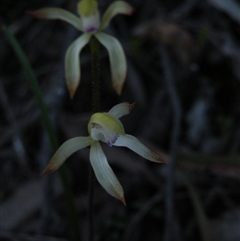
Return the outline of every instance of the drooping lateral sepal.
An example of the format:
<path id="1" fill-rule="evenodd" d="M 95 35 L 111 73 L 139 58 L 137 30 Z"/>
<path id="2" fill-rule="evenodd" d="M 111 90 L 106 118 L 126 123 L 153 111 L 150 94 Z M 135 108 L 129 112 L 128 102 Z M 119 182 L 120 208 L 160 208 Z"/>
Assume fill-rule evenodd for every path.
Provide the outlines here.
<path id="1" fill-rule="evenodd" d="M 81 74 L 80 63 L 80 53 L 84 46 L 89 42 L 92 35 L 89 33 L 88 35 L 87 33 L 82 35 L 71 44 L 68 49 L 65 56 L 65 76 L 67 85 L 70 95 L 72 99 L 80 83 Z"/>
<path id="2" fill-rule="evenodd" d="M 123 188 L 109 165 L 107 161 L 107 159 L 98 141 L 96 141 L 91 145 L 90 152 L 90 161 L 97 179 L 98 181 L 102 186 L 109 194 L 123 202 L 125 206 L 125 202 Z"/>
<path id="3" fill-rule="evenodd" d="M 127 68 L 126 58 L 122 47 L 119 41 L 115 38 L 111 36 L 101 32 L 99 32 L 94 35 L 99 41 L 107 50 L 109 55 L 111 72 L 111 77 L 113 86 L 118 95 L 120 95 L 125 81 L 126 76 Z"/>
<path id="4" fill-rule="evenodd" d="M 131 135 L 125 134 L 127 135 L 120 135 L 114 144 L 114 146 L 117 146 L 126 147 L 133 151 L 144 158 L 150 161 L 160 163 L 166 163 L 161 156 L 157 154 L 148 148 L 144 145 L 135 137 Z"/>
<path id="5" fill-rule="evenodd" d="M 65 162 L 67 158 L 77 151 L 91 145 L 93 141 L 91 137 L 87 136 L 89 137 L 76 137 L 68 140 L 62 144 L 51 159 L 48 165 L 44 171 L 43 170 L 42 175 L 48 173 L 54 172 L 55 171 Z"/>

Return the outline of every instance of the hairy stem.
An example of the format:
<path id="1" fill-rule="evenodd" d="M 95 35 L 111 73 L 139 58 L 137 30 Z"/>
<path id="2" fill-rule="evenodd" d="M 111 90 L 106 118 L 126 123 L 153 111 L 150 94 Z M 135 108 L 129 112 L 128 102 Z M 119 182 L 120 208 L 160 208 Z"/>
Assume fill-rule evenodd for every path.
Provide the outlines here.
<path id="1" fill-rule="evenodd" d="M 100 111 L 100 93 L 99 72 L 99 45 L 98 41 L 94 38 L 92 38 L 90 42 L 91 54 L 92 75 L 92 112 L 95 113 Z M 94 189 L 94 183 L 95 179 L 91 165 L 90 163 L 89 165 L 89 179 L 88 206 L 89 210 L 88 214 L 89 232 L 89 241 L 93 241 L 94 239 L 94 230 L 93 209 Z"/>

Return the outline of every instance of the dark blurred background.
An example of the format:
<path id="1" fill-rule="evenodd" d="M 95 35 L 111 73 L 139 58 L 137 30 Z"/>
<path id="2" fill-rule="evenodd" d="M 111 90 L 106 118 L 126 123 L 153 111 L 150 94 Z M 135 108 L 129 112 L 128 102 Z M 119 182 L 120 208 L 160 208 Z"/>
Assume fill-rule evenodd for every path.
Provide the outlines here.
<path id="1" fill-rule="evenodd" d="M 116 37 L 121 43 L 127 56 L 128 70 L 126 82 L 121 96 L 117 96 L 111 85 L 109 62 L 107 51 L 102 46 L 100 54 L 101 110 L 107 111 L 116 104 L 124 101 L 137 103 L 131 114 L 122 118 L 127 133 L 134 135 L 149 147 L 165 157 L 169 162 L 176 161 L 170 173 L 168 165 L 160 165 L 149 162 L 124 148 L 103 147 L 110 164 L 123 186 L 127 203 L 126 207 L 106 193 L 99 184 L 95 182 L 94 216 L 95 220 L 95 240 L 108 241 L 152 241 L 167 240 L 168 211 L 166 195 L 173 195 L 165 191 L 171 179 L 175 182 L 173 200 L 173 216 L 171 224 L 172 240 L 204 240 L 233 241 L 240 240 L 240 101 L 240 0 L 234 0 L 184 0 L 151 0 L 147 1 L 132 0 L 128 2 L 135 10 L 132 16 L 118 15 L 112 21 L 106 32 Z M 39 177 L 53 154 L 45 131 L 42 124 L 39 110 L 25 74 L 13 50 L 2 33 L 2 27 L 7 26 L 9 30 L 18 40 L 33 68 L 38 80 L 50 117 L 61 143 L 72 137 L 87 135 L 87 125 L 91 112 L 91 58 L 89 45 L 85 47 L 81 54 L 82 80 L 74 98 L 70 100 L 65 83 L 64 74 L 64 57 L 67 48 L 81 33 L 65 22 L 40 20 L 27 15 L 26 11 L 51 6 L 64 8 L 76 14 L 76 0 L 47 0 L 24 1 L 2 0 L 0 4 L 1 45 L 1 76 L 0 97 L 1 125 L 0 134 L 1 160 L 0 164 L 1 180 L 0 200 L 1 204 L 1 219 L 0 234 L 1 240 L 45 240 L 54 241 L 73 240 L 68 213 L 58 173 Z M 69 158 L 65 165 L 69 178 L 80 223 L 79 228 L 83 241 L 87 240 L 87 208 L 89 149 L 78 152 Z M 112 1 L 99 0 L 100 11 L 102 14 Z M 208 227 L 210 234 L 204 233 L 203 226 Z"/>

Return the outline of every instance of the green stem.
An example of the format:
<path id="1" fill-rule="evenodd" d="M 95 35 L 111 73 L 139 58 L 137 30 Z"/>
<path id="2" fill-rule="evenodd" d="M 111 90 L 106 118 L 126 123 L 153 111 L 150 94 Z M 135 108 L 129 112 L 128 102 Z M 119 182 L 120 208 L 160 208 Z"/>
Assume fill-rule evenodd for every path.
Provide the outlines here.
<path id="1" fill-rule="evenodd" d="M 92 38 L 90 42 L 91 55 L 92 59 L 91 58 L 92 66 L 92 109 L 93 113 L 99 112 L 100 110 L 100 91 L 99 70 L 99 45 L 98 41 L 94 38 Z M 88 196 L 89 200 L 88 206 L 89 210 L 88 214 L 89 230 L 89 241 L 93 241 L 94 237 L 94 230 L 93 209 L 94 189 L 94 183 L 95 179 L 91 165 L 89 163 L 89 192 Z"/>
<path id="2" fill-rule="evenodd" d="M 53 151 L 55 152 L 58 147 L 58 143 L 57 136 L 50 120 L 46 106 L 43 99 L 37 79 L 33 70 L 25 54 L 22 49 L 17 40 L 6 27 L 3 27 L 2 30 L 3 33 L 13 49 L 27 77 L 27 79 L 34 95 L 41 115 L 41 119 L 44 127 L 46 131 Z M 62 167 L 59 172 L 62 185 L 64 189 L 67 204 L 71 221 L 74 237 L 75 240 L 81 240 L 79 230 L 79 226 L 77 214 L 74 204 L 73 199 L 73 194 L 71 190 L 69 181 L 64 167 Z"/>

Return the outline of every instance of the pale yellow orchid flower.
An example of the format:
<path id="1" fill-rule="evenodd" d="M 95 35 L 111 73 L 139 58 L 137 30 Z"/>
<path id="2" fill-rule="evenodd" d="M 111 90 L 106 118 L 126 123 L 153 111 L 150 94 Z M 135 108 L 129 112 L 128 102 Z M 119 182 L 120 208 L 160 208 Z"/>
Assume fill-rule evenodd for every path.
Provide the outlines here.
<path id="1" fill-rule="evenodd" d="M 125 14 L 130 15 L 133 11 L 132 7 L 124 1 L 116 1 L 111 4 L 103 15 L 100 22 L 100 19 L 97 1 L 93 0 L 83 0 L 78 3 L 77 9 L 81 18 L 80 18 L 65 10 L 60 8 L 45 8 L 34 11 L 27 12 L 34 17 L 48 19 L 59 19 L 67 22 L 73 25 L 75 28 L 84 33 L 71 44 L 68 49 L 65 58 L 65 74 L 67 86 L 72 99 L 80 83 L 81 74 L 80 65 L 80 60 L 79 55 L 84 46 L 89 42 L 92 36 L 95 36 L 100 43 L 107 49 L 109 55 L 113 87 L 118 94 L 121 94 L 122 88 L 125 81 L 127 68 L 126 59 L 123 49 L 119 41 L 115 38 L 102 32 L 102 30 L 106 29 L 114 16 L 118 14 Z"/>
<path id="2" fill-rule="evenodd" d="M 144 145 L 134 136 L 126 134 L 123 126 L 119 119 L 121 117 L 130 113 L 134 105 L 124 102 L 115 106 L 107 113 L 96 113 L 92 115 L 88 124 L 88 128 L 89 136 L 85 137 L 77 137 L 70 139 L 62 144 L 52 158 L 43 173 L 43 174 L 55 171 L 65 162 L 67 158 L 75 152 L 86 147 L 90 146 L 90 161 L 97 179 L 102 186 L 109 194 L 125 203 L 123 188 L 109 165 L 106 157 L 100 145 L 100 141 L 105 143 L 109 146 L 115 146 L 126 147 L 130 149 L 147 160 L 158 163 L 165 163 L 165 161 L 157 154 Z"/>

